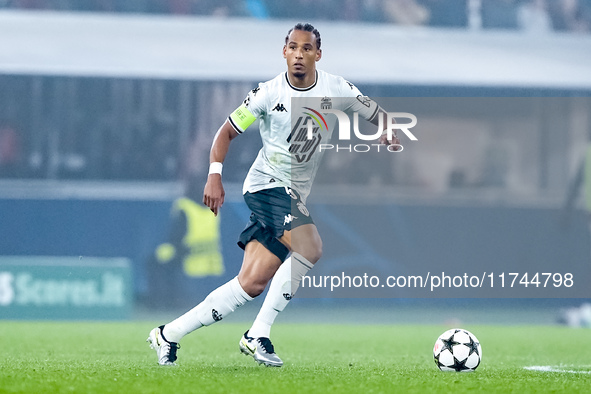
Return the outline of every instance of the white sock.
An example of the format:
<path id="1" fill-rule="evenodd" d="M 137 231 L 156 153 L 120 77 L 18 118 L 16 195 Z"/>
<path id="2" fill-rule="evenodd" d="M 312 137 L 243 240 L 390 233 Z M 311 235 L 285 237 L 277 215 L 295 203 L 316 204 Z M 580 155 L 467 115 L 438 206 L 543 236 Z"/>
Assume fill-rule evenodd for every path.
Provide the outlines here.
<path id="1" fill-rule="evenodd" d="M 309 261 L 297 252 L 293 252 L 291 258 L 295 260 L 292 264 L 291 270 L 292 280 L 292 297 L 298 289 L 303 278 L 311 268 L 315 265 Z"/>
<path id="2" fill-rule="evenodd" d="M 252 337 L 270 337 L 270 330 L 279 312 L 283 311 L 299 287 L 302 278 L 314 265 L 295 251 L 280 267 L 275 274 L 272 281 L 265 299 L 260 311 L 252 325 L 248 335 Z"/>
<path id="3" fill-rule="evenodd" d="M 244 291 L 239 282 L 237 276 L 235 278 L 214 290 L 198 305 L 178 318 L 164 326 L 163 334 L 166 339 L 171 342 L 179 342 L 186 335 L 195 330 L 204 326 L 208 326 L 222 319 L 247 302 L 253 299 Z"/>

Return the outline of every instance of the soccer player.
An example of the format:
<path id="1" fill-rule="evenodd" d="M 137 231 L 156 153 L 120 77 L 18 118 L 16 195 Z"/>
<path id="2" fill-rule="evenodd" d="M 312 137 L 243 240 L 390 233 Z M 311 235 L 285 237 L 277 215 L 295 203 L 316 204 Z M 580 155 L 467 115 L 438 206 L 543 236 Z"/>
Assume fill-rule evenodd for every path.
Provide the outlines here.
<path id="1" fill-rule="evenodd" d="M 263 146 L 246 176 L 243 189 L 245 202 L 252 212 L 249 223 L 241 234 L 238 243 L 245 251 L 240 271 L 236 277 L 211 292 L 200 304 L 168 324 L 155 328 L 150 332 L 148 341 L 157 354 L 159 365 L 174 365 L 179 341 L 192 331 L 219 321 L 238 308 L 262 293 L 270 280 L 270 287 L 261 309 L 252 326 L 239 340 L 239 349 L 262 365 L 281 367 L 284 363 L 277 355 L 269 338 L 271 327 L 278 313 L 283 311 L 295 293 L 303 277 L 322 256 L 322 242 L 316 227 L 305 205 L 321 157 L 316 144 L 305 143 L 299 134 L 292 131 L 291 98 L 296 97 L 345 98 L 340 110 L 355 112 L 376 125 L 383 111 L 375 102 L 362 95 L 356 87 L 342 78 L 316 69 L 316 64 L 322 57 L 320 33 L 311 24 L 297 24 L 287 33 L 282 55 L 287 60 L 287 71 L 266 82 L 249 92 L 242 105 L 232 113 L 215 135 L 210 153 L 210 169 L 202 200 L 216 216 L 224 202 L 224 189 L 222 183 L 222 165 L 232 140 L 244 132 L 256 119 L 260 120 L 260 130 Z M 384 133 L 379 139 L 382 144 L 399 144 L 395 135 L 389 141 Z M 295 144 L 299 160 L 291 162 Z M 296 124 L 311 120 L 302 115 Z"/>

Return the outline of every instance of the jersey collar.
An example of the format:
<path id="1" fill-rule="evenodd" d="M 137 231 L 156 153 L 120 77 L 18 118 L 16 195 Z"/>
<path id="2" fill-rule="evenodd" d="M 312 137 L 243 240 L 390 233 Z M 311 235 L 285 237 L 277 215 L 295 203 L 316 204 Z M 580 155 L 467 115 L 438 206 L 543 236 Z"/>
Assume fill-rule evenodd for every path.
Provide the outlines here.
<path id="1" fill-rule="evenodd" d="M 293 89 L 297 91 L 307 91 L 312 89 L 316 86 L 318 79 L 318 72 L 317 70 L 315 71 L 316 77 L 314 83 L 308 87 L 304 88 L 299 88 L 292 85 L 289 80 L 288 76 L 288 72 L 285 72 L 285 78 L 289 86 Z"/>

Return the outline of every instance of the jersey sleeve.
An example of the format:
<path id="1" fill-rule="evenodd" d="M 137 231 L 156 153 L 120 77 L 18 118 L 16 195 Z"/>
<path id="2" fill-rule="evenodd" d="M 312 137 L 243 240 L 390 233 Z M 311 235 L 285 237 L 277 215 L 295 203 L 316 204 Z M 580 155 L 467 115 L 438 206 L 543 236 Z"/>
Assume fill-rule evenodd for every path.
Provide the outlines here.
<path id="1" fill-rule="evenodd" d="M 380 111 L 380 106 L 375 101 L 361 93 L 357 87 L 350 82 L 343 79 L 341 89 L 342 95 L 345 99 L 344 110 L 349 113 L 357 112 L 363 118 L 371 122 L 377 115 Z"/>
<path id="2" fill-rule="evenodd" d="M 243 102 L 236 110 L 232 112 L 228 118 L 229 121 L 237 133 L 241 134 L 256 120 L 266 115 L 266 90 L 264 84 L 260 83 L 259 86 L 250 91 Z"/>

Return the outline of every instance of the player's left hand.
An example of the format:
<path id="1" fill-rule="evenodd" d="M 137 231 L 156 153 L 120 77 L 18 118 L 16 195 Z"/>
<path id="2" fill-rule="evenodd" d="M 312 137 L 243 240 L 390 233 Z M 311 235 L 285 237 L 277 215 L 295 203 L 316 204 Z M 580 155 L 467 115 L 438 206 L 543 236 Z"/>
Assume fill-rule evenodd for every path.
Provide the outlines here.
<path id="1" fill-rule="evenodd" d="M 397 151 L 401 149 L 400 145 L 400 141 L 397 135 L 393 135 L 391 140 L 388 139 L 388 135 L 386 134 L 382 134 L 379 140 L 379 143 L 387 146 L 391 145 L 395 145 L 392 149 L 392 150 Z"/>

